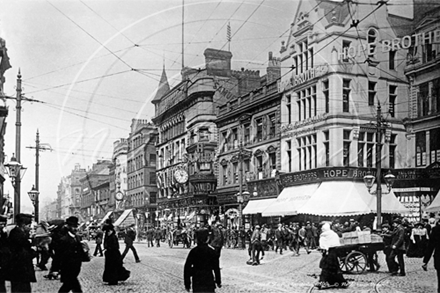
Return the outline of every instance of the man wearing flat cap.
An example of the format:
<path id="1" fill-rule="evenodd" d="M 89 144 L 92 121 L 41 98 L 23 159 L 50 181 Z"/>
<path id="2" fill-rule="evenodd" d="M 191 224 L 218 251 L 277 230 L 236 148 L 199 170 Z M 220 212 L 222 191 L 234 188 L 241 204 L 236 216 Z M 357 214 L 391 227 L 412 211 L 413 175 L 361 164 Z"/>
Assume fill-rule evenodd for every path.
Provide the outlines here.
<path id="1" fill-rule="evenodd" d="M 186 260 L 184 268 L 184 283 L 185 289 L 189 292 L 192 284 L 193 292 L 215 292 L 216 284 L 218 288 L 221 288 L 221 277 L 219 265 L 219 257 L 214 248 L 207 244 L 209 233 L 207 229 L 201 229 L 196 231 L 197 246 L 190 251 Z"/>
<path id="2" fill-rule="evenodd" d="M 60 267 L 61 281 L 63 284 L 59 290 L 59 292 L 82 292 L 81 286 L 78 279 L 78 276 L 80 272 L 83 258 L 85 253 L 82 246 L 81 242 L 81 238 L 77 235 L 78 219 L 77 217 L 72 216 L 66 219 L 66 227 L 67 233 L 60 239 L 60 244 L 63 248 L 60 252 Z"/>
<path id="3" fill-rule="evenodd" d="M 390 260 L 391 270 L 391 275 L 398 275 L 398 271 L 400 270 L 399 275 L 401 276 L 405 276 L 405 265 L 404 261 L 405 243 L 404 239 L 405 235 L 405 231 L 400 218 L 395 218 L 393 221 L 393 225 L 394 229 L 392 233 L 391 246 L 391 251 L 389 256 Z M 395 259 L 397 256 L 398 263 L 396 263 Z"/>
<path id="4" fill-rule="evenodd" d="M 32 215 L 20 213 L 15 216 L 16 227 L 11 230 L 8 239 L 10 246 L 12 261 L 6 273 L 6 280 L 11 281 L 11 292 L 31 292 L 31 282 L 36 282 L 35 273 L 33 263 L 33 258 L 35 255 L 35 251 L 31 248 L 31 244 L 29 240 L 30 225 L 32 220 Z"/>

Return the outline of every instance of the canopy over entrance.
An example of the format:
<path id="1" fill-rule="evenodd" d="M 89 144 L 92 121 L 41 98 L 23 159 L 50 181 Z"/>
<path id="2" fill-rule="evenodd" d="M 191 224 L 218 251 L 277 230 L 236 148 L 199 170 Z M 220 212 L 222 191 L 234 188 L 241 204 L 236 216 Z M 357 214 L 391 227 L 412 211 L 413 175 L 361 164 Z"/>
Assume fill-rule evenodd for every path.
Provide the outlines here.
<path id="1" fill-rule="evenodd" d="M 427 207 L 425 211 L 429 213 L 433 213 L 438 212 L 440 211 L 440 189 L 436 196 L 432 203 L 431 203 L 429 207 Z"/>
<path id="2" fill-rule="evenodd" d="M 109 211 L 102 219 L 99 223 L 98 225 L 100 225 L 104 224 L 106 220 L 110 217 L 113 212 L 114 211 Z"/>
<path id="3" fill-rule="evenodd" d="M 342 181 L 324 181 L 319 187 L 310 199 L 298 212 L 302 214 L 309 214 L 327 216 L 345 216 L 377 213 L 377 196 L 370 194 L 364 184 L 360 182 Z M 387 194 L 382 193 L 382 213 L 405 213 L 409 212 L 407 208 L 403 206 L 392 191 Z M 384 184 L 381 190 L 388 192 Z"/>
<path id="4" fill-rule="evenodd" d="M 262 216 L 266 217 L 273 216 L 285 216 L 296 215 L 301 207 L 310 199 L 313 194 L 319 187 L 319 183 L 315 183 L 313 184 L 309 184 L 284 188 L 276 200 L 262 212 Z"/>
<path id="5" fill-rule="evenodd" d="M 116 221 L 114 224 L 115 227 L 119 226 L 123 224 L 125 226 L 129 226 L 133 224 L 135 224 L 135 219 L 132 212 L 132 209 L 126 209 Z"/>
<path id="6" fill-rule="evenodd" d="M 271 199 L 267 199 L 251 200 L 249 201 L 244 209 L 243 208 L 242 214 L 253 214 L 262 213 L 264 209 L 268 207 L 268 206 L 276 201 L 276 198 L 269 198 Z"/>

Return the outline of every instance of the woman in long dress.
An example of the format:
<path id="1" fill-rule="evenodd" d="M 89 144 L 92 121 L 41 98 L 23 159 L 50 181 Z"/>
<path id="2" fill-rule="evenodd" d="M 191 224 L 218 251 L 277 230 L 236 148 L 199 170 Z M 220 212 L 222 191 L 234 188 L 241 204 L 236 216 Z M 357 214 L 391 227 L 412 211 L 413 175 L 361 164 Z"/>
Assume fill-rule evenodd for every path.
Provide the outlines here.
<path id="1" fill-rule="evenodd" d="M 348 287 L 348 283 L 343 276 L 339 266 L 339 263 L 335 248 L 336 247 L 340 246 L 340 242 L 338 234 L 331 229 L 329 223 L 324 223 L 321 230 L 322 230 L 319 240 L 320 249 L 322 253 L 322 258 L 320 262 L 320 267 L 322 270 L 320 275 L 319 282 L 316 286 L 320 289 L 323 289 L 335 287 L 344 288 Z"/>
<path id="2" fill-rule="evenodd" d="M 129 278 L 130 272 L 123 267 L 122 262 L 121 254 L 119 250 L 119 244 L 117 236 L 111 221 L 107 221 L 104 225 L 102 230 L 103 230 L 105 234 L 104 243 L 105 267 L 103 275 L 103 281 L 111 285 L 117 285 L 119 281 L 124 281 Z"/>

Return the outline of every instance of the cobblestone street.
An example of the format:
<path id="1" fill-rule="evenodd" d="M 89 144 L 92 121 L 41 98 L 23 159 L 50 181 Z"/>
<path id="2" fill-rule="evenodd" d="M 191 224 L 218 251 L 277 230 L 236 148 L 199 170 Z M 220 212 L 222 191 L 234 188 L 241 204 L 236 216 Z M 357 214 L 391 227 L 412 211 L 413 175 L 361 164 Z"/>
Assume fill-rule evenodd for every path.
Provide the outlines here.
<path id="1" fill-rule="evenodd" d="M 314 276 L 320 273 L 319 267 L 320 253 L 314 251 L 309 255 L 304 253 L 298 257 L 292 257 L 292 253 L 288 251 L 281 255 L 268 250 L 260 266 L 252 266 L 246 265 L 247 257 L 247 251 L 230 249 L 223 249 L 221 258 L 222 276 L 223 287 L 216 292 L 314 292 L 319 291 L 312 286 L 317 280 Z M 130 251 L 124 260 L 126 269 L 131 270 L 131 278 L 117 286 L 107 286 L 102 281 L 102 276 L 104 265 L 104 257 L 94 257 L 89 264 L 84 262 L 80 276 L 80 281 L 85 292 L 185 292 L 183 284 L 183 266 L 189 250 L 178 247 L 170 248 L 162 242 L 160 248 L 148 248 L 146 243 L 136 243 L 135 246 L 141 258 L 141 263 L 135 263 L 133 255 Z M 381 267 L 379 273 L 367 273 L 359 275 L 344 275 L 350 282 L 349 289 L 327 290 L 323 292 L 384 292 L 388 293 L 401 292 L 436 292 L 436 282 L 435 271 L 431 262 L 426 273 L 421 268 L 421 259 L 406 259 L 407 277 L 391 277 L 385 272 L 386 268 L 382 254 L 378 257 L 381 261 Z M 36 270 L 38 283 L 33 284 L 33 292 L 57 292 L 61 284 L 59 281 L 47 280 L 42 276 L 48 272 Z M 90 241 L 90 245 L 93 250 L 95 245 Z M 125 245 L 121 242 L 121 251 Z"/>

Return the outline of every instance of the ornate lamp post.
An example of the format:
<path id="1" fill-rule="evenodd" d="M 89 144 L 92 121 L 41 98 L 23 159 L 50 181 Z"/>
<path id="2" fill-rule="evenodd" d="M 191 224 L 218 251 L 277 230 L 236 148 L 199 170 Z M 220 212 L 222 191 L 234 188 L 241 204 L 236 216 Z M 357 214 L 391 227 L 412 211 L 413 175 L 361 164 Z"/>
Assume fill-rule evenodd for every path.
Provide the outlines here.
<path id="1" fill-rule="evenodd" d="M 20 192 L 21 180 L 26 172 L 27 168 L 20 164 L 17 160 L 13 154 L 11 161 L 4 165 L 5 166 L 12 183 L 12 184 L 14 188 L 14 216 L 20 213 Z"/>
<path id="2" fill-rule="evenodd" d="M 39 196 L 40 192 L 33 186 L 31 190 L 31 191 L 28 192 L 29 197 L 31 200 L 34 206 L 35 210 L 35 220 L 38 224 L 39 220 Z"/>
<path id="3" fill-rule="evenodd" d="M 366 186 L 370 194 L 375 194 L 377 198 L 377 228 L 379 229 L 381 225 L 382 201 L 382 194 L 388 194 L 391 192 L 392 186 L 395 180 L 395 176 L 389 170 L 388 172 L 384 177 L 386 185 L 388 189 L 388 192 L 386 192 L 382 191 L 381 182 L 381 170 L 376 173 L 376 176 L 373 176 L 370 171 L 367 174 L 363 179 Z M 376 190 L 374 191 L 370 191 L 374 184 L 376 180 Z"/>

